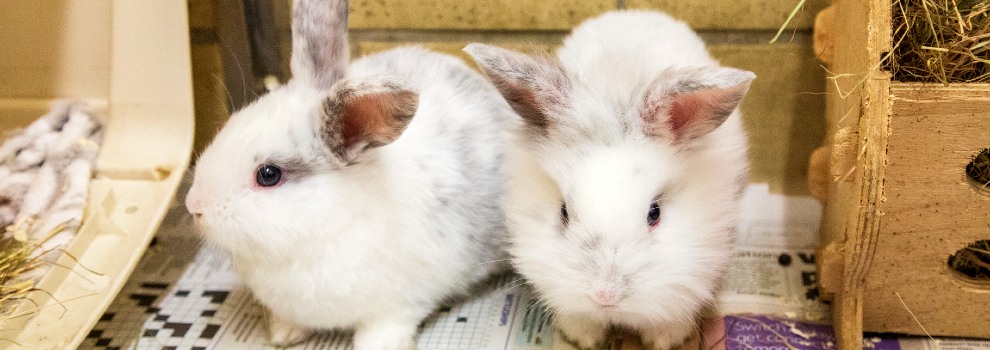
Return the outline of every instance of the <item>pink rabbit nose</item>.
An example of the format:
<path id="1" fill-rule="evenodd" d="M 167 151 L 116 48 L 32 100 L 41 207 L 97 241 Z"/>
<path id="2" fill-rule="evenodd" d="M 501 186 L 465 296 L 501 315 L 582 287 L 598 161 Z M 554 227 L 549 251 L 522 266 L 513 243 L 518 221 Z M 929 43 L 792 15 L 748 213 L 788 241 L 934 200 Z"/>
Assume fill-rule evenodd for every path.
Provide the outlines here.
<path id="1" fill-rule="evenodd" d="M 202 205 L 201 201 L 195 199 L 191 196 L 187 196 L 185 204 L 188 211 L 195 219 L 199 219 L 202 215 Z"/>
<path id="2" fill-rule="evenodd" d="M 617 304 L 622 298 L 621 293 L 613 289 L 609 288 L 610 289 L 600 289 L 595 292 L 592 297 L 594 301 L 602 306 L 613 306 Z"/>

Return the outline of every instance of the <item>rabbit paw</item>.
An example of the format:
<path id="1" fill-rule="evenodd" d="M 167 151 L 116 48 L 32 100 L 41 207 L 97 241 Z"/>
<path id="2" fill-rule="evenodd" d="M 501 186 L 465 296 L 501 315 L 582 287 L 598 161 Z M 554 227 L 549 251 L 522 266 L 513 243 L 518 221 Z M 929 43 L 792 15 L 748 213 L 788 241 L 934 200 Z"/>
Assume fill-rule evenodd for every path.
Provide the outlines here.
<path id="1" fill-rule="evenodd" d="M 415 334 L 417 327 L 417 323 L 390 323 L 371 323 L 357 329 L 354 338 L 354 350 L 416 350 Z"/>
<path id="2" fill-rule="evenodd" d="M 655 350 L 667 350 L 677 348 L 686 341 L 688 337 L 692 335 L 696 328 L 695 323 L 684 323 L 682 324 L 665 324 L 658 327 L 652 327 L 641 331 L 641 337 L 645 348 Z"/>
<path id="3" fill-rule="evenodd" d="M 276 315 L 269 311 L 267 315 L 268 332 L 270 345 L 280 348 L 286 348 L 303 342 L 307 340 L 312 333 L 309 329 L 294 324 Z"/>
<path id="4" fill-rule="evenodd" d="M 554 336 L 553 350 L 571 350 L 575 349 L 582 350 L 599 349 L 604 347 L 608 329 L 608 324 L 580 317 L 561 315 L 554 320 L 554 324 L 557 329 Z"/>

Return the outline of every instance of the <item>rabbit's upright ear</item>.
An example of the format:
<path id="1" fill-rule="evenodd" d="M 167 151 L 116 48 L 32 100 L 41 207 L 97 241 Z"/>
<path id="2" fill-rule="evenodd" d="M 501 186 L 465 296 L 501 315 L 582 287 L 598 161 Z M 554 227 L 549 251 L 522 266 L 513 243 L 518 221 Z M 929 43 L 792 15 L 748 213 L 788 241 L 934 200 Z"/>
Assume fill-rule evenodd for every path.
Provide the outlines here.
<path id="1" fill-rule="evenodd" d="M 334 83 L 344 77 L 349 59 L 348 34 L 348 0 L 293 0 L 292 32 L 292 50 L 290 68 L 294 79 L 319 89 L 330 89 Z"/>
<path id="2" fill-rule="evenodd" d="M 755 75 L 751 72 L 725 67 L 694 67 L 666 71 L 648 90 L 644 98 L 644 107 L 641 112 L 645 135 L 677 143 L 686 142 L 706 135 L 722 125 L 738 106 L 746 94 Z"/>
<path id="3" fill-rule="evenodd" d="M 319 115 L 320 135 L 330 154 L 339 158 L 345 163 L 349 163 L 364 150 L 389 144 L 399 138 L 412 119 L 418 107 L 418 93 L 410 89 L 398 81 L 386 79 L 365 79 L 357 80 L 347 79 L 336 84 L 321 106 Z"/>

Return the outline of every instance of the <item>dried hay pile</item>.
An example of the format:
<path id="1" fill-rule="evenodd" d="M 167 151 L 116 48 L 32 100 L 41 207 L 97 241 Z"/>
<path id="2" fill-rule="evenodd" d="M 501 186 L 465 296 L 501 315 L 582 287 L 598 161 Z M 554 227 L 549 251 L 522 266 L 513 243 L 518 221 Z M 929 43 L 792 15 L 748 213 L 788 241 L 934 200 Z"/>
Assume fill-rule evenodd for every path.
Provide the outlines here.
<path id="1" fill-rule="evenodd" d="M 983 189 L 990 190 L 990 147 L 979 152 L 970 163 L 966 167 L 966 172 L 969 177 L 974 183 L 974 184 Z"/>
<path id="2" fill-rule="evenodd" d="M 7 234 L 6 230 L 0 230 L 0 267 L 0 315 L 7 315 L 11 313 L 19 300 L 25 299 L 34 287 L 37 278 L 21 278 L 28 272 L 40 266 L 41 262 L 37 259 L 32 257 L 34 246 L 17 240 Z"/>
<path id="3" fill-rule="evenodd" d="M 893 74 L 894 80 L 904 82 L 971 83 L 990 83 L 990 0 L 892 0 L 894 52 L 887 59 L 886 66 Z"/>
<path id="4" fill-rule="evenodd" d="M 949 267 L 970 278 L 981 280 L 990 280 L 990 240 L 982 240 L 974 243 L 961 250 L 957 253 L 949 257 L 948 262 Z"/>
<path id="5" fill-rule="evenodd" d="M 35 286 L 41 275 L 37 271 L 47 263 L 44 258 L 49 252 L 39 250 L 39 243 L 32 242 L 25 240 L 25 234 L 24 227 L 29 225 L 12 225 L 0 229 L 0 321 L 4 321 L 9 317 L 16 317 L 12 313 L 21 300 L 26 299 L 30 293 L 36 291 Z M 59 226 L 59 230 L 65 227 Z"/>

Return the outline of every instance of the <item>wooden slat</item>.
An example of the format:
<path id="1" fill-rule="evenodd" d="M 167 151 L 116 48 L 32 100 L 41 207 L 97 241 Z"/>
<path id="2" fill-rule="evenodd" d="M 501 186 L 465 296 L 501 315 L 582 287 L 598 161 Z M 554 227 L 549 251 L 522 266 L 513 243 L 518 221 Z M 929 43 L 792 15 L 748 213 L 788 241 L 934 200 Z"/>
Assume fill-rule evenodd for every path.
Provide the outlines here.
<path id="1" fill-rule="evenodd" d="M 842 349 L 855 349 L 862 341 L 863 284 L 868 272 L 872 267 L 881 216 L 880 205 L 882 201 L 889 125 L 890 107 L 887 93 L 890 87 L 890 79 L 881 77 L 864 82 L 863 113 L 860 119 L 860 150 L 852 190 L 856 195 L 849 199 L 852 206 L 848 207 L 847 234 L 844 246 L 845 252 L 843 271 L 843 287 L 839 294 L 840 311 L 834 312 L 837 337 Z"/>
<path id="2" fill-rule="evenodd" d="M 835 75 L 828 81 L 830 94 L 827 99 L 827 129 L 830 135 L 845 127 L 856 142 L 848 147 L 833 147 L 833 166 L 856 165 L 851 169 L 831 169 L 834 174 L 850 174 L 849 181 L 836 181 L 826 204 L 822 234 L 823 246 L 837 244 L 841 253 L 842 288 L 835 292 L 837 298 L 833 312 L 838 344 L 842 349 L 856 349 L 862 347 L 863 282 L 872 265 L 872 255 L 879 230 L 880 211 L 878 205 L 882 202 L 890 108 L 889 91 L 890 75 L 880 69 L 881 57 L 890 50 L 890 0 L 836 0 L 835 28 L 843 29 L 835 33 L 835 58 L 831 70 Z"/>

